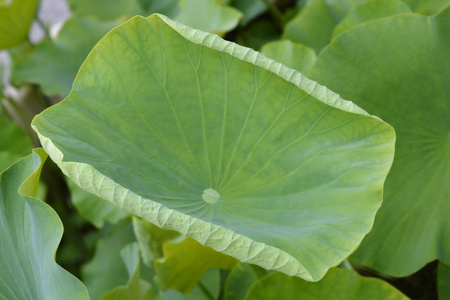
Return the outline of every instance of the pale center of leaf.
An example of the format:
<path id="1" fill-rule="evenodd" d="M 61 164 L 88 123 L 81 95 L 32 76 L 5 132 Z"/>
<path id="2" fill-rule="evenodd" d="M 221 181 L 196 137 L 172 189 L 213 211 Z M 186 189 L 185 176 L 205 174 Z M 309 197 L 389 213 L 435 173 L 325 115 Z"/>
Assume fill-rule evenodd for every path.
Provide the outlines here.
<path id="1" fill-rule="evenodd" d="M 218 202 L 220 198 L 220 194 L 218 192 L 211 188 L 209 188 L 203 191 L 202 197 L 204 201 L 210 204 L 214 204 Z"/>

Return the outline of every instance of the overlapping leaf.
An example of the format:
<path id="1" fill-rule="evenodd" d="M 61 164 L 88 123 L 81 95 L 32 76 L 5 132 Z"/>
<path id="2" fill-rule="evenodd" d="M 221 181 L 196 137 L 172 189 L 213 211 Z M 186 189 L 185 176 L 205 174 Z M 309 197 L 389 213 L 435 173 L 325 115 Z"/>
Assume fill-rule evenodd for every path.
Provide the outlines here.
<path id="1" fill-rule="evenodd" d="M 14 164 L 0 175 L 0 299 L 72 299 L 76 300 L 89 299 L 87 291 L 81 282 L 54 262 L 54 254 L 61 239 L 63 229 L 61 221 L 54 210 L 42 201 L 34 198 L 36 191 L 42 166 L 47 156 L 42 149 L 37 149 L 30 155 Z"/>
<path id="2" fill-rule="evenodd" d="M 79 72 L 73 90 L 67 99 L 34 119 L 33 126 L 50 156 L 76 184 L 161 227 L 176 230 L 216 250 L 248 262 L 312 280 L 319 280 L 328 268 L 339 263 L 354 250 L 371 227 L 374 216 L 381 203 L 383 182 L 392 162 L 394 134 L 390 126 L 304 76 L 253 51 L 225 41 L 216 36 L 192 29 L 158 15 L 148 18 L 136 17 L 112 31 L 95 48 Z"/>
<path id="3" fill-rule="evenodd" d="M 428 262 L 440 258 L 445 264 L 450 264 L 450 234 L 448 223 L 450 184 L 450 141 L 449 137 L 450 95 L 449 85 L 450 77 L 450 7 L 435 17 L 429 17 L 413 14 L 395 16 L 362 24 L 340 35 L 320 55 L 310 74 L 315 79 L 340 93 L 344 97 L 350 99 L 368 111 L 382 118 L 394 126 L 397 134 L 396 153 L 392 169 L 386 181 L 384 203 L 377 216 L 373 229 L 352 258 L 358 262 L 393 276 L 406 276 L 418 270 Z"/>

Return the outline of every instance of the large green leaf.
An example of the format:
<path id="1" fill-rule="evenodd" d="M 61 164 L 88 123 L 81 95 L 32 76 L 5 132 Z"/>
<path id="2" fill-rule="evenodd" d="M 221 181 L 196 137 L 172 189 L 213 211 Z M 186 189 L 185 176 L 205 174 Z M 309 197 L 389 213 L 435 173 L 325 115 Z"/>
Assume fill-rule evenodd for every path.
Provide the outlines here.
<path id="1" fill-rule="evenodd" d="M 294 43 L 288 40 L 281 41 L 271 42 L 267 44 L 261 49 L 261 53 L 266 56 L 279 62 L 304 74 L 308 73 L 316 59 L 316 55 L 314 51 L 310 48 L 298 43 Z"/>
<path id="2" fill-rule="evenodd" d="M 352 252 L 372 226 L 374 216 L 382 201 L 382 187 L 393 158 L 394 131 L 390 126 L 299 73 L 269 59 L 254 51 L 223 40 L 217 36 L 192 29 L 159 15 L 154 15 L 148 19 L 137 17 L 111 31 L 95 48 L 81 68 L 69 98 L 34 118 L 33 125 L 49 155 L 76 184 L 161 227 L 178 231 L 195 239 L 202 244 L 244 261 L 312 280 L 319 280 L 329 267 L 336 265 Z"/>
<path id="3" fill-rule="evenodd" d="M 286 25 L 283 33 L 283 37 L 294 42 L 300 43 L 312 48 L 317 53 L 330 42 L 334 28 L 345 16 L 351 8 L 359 4 L 366 2 L 368 0 L 315 0 L 310 2 L 299 12 L 297 16 Z"/>
<path id="4" fill-rule="evenodd" d="M 168 288 L 180 291 L 184 293 L 190 293 L 197 283 L 200 278 L 207 270 L 215 268 L 226 269 L 231 269 L 239 262 L 231 257 L 215 251 L 208 247 L 203 246 L 191 238 L 186 238 L 180 241 L 168 241 L 163 245 L 164 258 L 155 261 L 155 268 L 158 275 L 164 285 Z"/>
<path id="5" fill-rule="evenodd" d="M 65 23 L 56 40 L 46 39 L 28 54 L 15 60 L 11 79 L 15 84 L 20 85 L 24 83 L 32 83 L 39 84 L 45 94 L 50 95 L 55 95 L 66 96 L 70 91 L 78 70 L 86 57 L 94 46 L 100 39 L 104 35 L 120 22 L 116 21 L 100 21 L 73 17 Z"/>
<path id="6" fill-rule="evenodd" d="M 353 8 L 341 22 L 336 27 L 333 32 L 333 37 L 334 37 L 358 25 L 368 21 L 402 13 L 409 13 L 412 11 L 410 9 L 404 2 L 396 0 L 372 0 L 368 2 L 357 6 Z"/>
<path id="7" fill-rule="evenodd" d="M 335 268 L 330 270 L 324 278 L 319 282 L 313 283 L 304 281 L 295 277 L 289 277 L 283 274 L 279 273 L 272 274 L 265 277 L 252 286 L 247 295 L 246 300 L 268 300 L 277 299 L 282 295 L 282 300 L 363 300 L 407 300 L 408 298 L 396 289 L 380 279 L 362 277 L 353 271 L 339 268 Z"/>
<path id="8" fill-rule="evenodd" d="M 0 299 L 72 299 L 76 300 L 89 299 L 86 289 L 79 280 L 56 264 L 54 260 L 54 254 L 62 236 L 63 226 L 56 212 L 49 206 L 40 200 L 33 198 L 36 193 L 42 166 L 47 156 L 42 149 L 35 149 L 32 154 L 14 164 L 0 175 Z"/>
<path id="9" fill-rule="evenodd" d="M 311 76 L 372 113 L 379 116 L 394 126 L 397 134 L 396 153 L 392 169 L 386 181 L 384 203 L 377 216 L 373 230 L 364 240 L 361 246 L 353 257 L 354 261 L 359 262 L 393 276 L 405 276 L 418 270 L 427 263 L 438 258 L 450 265 L 450 232 L 448 224 L 450 185 L 450 125 L 449 121 L 450 111 L 450 34 L 450 7 L 435 18 L 412 14 L 395 16 L 362 24 L 342 34 L 320 55 L 311 72 Z"/>
<path id="10" fill-rule="evenodd" d="M 27 39 L 29 30 L 30 27 L 36 12 L 36 8 L 39 0 L 13 0 L 11 1 L 0 1 L 0 49 L 8 48 L 19 44 L 23 42 Z"/>

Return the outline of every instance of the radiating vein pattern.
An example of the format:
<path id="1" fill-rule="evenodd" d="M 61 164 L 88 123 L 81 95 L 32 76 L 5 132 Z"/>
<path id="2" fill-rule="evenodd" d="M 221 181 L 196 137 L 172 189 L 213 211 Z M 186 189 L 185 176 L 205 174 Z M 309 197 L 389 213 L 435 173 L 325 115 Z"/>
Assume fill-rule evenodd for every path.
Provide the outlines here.
<path id="1" fill-rule="evenodd" d="M 69 98 L 36 118 L 33 124 L 40 135 L 48 139 L 63 154 L 65 162 L 87 164 L 131 193 L 122 197 L 110 196 L 124 209 L 145 217 L 147 208 L 153 211 L 174 210 L 155 222 L 191 236 L 215 249 L 245 260 L 313 280 L 319 279 L 329 267 L 338 263 L 352 251 L 371 227 L 375 213 L 381 202 L 382 184 L 391 164 L 394 135 L 389 125 L 369 115 L 350 103 L 289 69 L 246 49 L 156 15 L 147 19 L 137 17 L 109 33 L 94 49 L 82 67 Z M 287 266 L 286 253 L 305 267 L 306 271 Z M 200 220 L 210 226 L 199 230 L 196 224 Z M 77 174 L 76 182 L 93 186 Z M 68 113 L 75 119 L 67 123 Z"/>

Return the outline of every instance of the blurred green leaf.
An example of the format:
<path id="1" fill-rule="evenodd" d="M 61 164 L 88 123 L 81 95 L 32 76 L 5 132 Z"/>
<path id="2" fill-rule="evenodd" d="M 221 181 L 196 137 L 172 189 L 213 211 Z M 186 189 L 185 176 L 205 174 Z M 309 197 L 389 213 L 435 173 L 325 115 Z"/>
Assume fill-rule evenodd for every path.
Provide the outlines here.
<path id="1" fill-rule="evenodd" d="M 164 256 L 163 251 L 163 246 L 164 242 L 172 239 L 180 235 L 178 232 L 170 230 L 164 230 L 149 222 L 138 218 L 133 216 L 133 227 L 135 235 L 139 244 L 143 259 L 144 263 L 149 267 L 153 267 L 153 260 L 161 258 Z"/>
<path id="2" fill-rule="evenodd" d="M 220 279 L 219 270 L 215 269 L 210 269 L 203 274 L 199 281 L 207 291 L 203 291 L 197 284 L 190 294 L 185 294 L 175 290 L 169 289 L 163 292 L 160 297 L 154 297 L 152 293 L 152 299 L 165 300 L 205 300 L 218 299 L 220 288 Z"/>
<path id="3" fill-rule="evenodd" d="M 341 22 L 335 28 L 333 32 L 333 37 L 334 37 L 358 25 L 368 21 L 377 19 L 393 15 L 404 13 L 411 13 L 410 9 L 404 2 L 395 0 L 373 0 L 366 3 L 357 6 L 353 8 Z"/>
<path id="4" fill-rule="evenodd" d="M 83 281 L 86 285 L 92 300 L 99 299 L 102 295 L 118 286 L 126 285 L 130 277 L 126 267 L 123 262 L 120 252 L 124 247 L 130 243 L 135 242 L 131 221 L 124 221 L 110 227 L 110 230 L 97 244 L 94 258 L 86 265 L 82 269 L 82 275 Z"/>
<path id="5" fill-rule="evenodd" d="M 450 127 L 449 119 L 450 113 L 450 35 L 450 7 L 435 17 L 428 17 L 416 14 L 398 15 L 362 24 L 338 36 L 319 56 L 310 74 L 312 78 L 334 90 L 347 99 L 351 99 L 358 105 L 388 122 L 395 128 L 397 136 L 394 163 L 385 183 L 383 204 L 376 217 L 374 227 L 351 258 L 354 261 L 389 275 L 399 277 L 406 276 L 415 272 L 431 261 L 438 259 L 450 265 L 450 229 L 448 225 L 450 206 L 450 141 L 449 137 Z"/>
<path id="6" fill-rule="evenodd" d="M 317 54 L 331 41 L 333 31 L 336 26 L 345 16 L 351 8 L 366 1 L 367 0 L 316 0 L 314 1 L 309 1 L 305 7 L 301 9 L 297 16 L 288 23 L 286 25 L 283 34 L 283 38 L 305 45 L 314 49 Z"/>
<path id="7" fill-rule="evenodd" d="M 290 68 L 294 69 L 304 74 L 307 74 L 316 60 L 316 55 L 314 51 L 310 48 L 301 44 L 295 43 L 288 40 L 278 41 L 269 43 L 263 46 L 261 53 L 266 56 L 285 65 Z"/>
<path id="8" fill-rule="evenodd" d="M 450 0 L 425 0 L 427 1 L 421 0 L 404 0 L 405 3 L 408 4 L 411 9 L 416 12 L 421 14 L 428 15 L 433 15 L 439 12 L 445 8 L 449 5 L 450 5 Z"/>
<path id="9" fill-rule="evenodd" d="M 144 13 L 144 11 L 139 0 L 113 0 L 115 1 L 107 0 L 68 0 L 69 5 L 71 10 L 75 16 L 80 17 L 89 17 L 101 19 L 106 20 L 115 20 L 121 17 L 124 21 L 127 19 L 135 15 L 140 15 Z M 165 0 L 160 2 L 167 1 Z"/>
<path id="10" fill-rule="evenodd" d="M 40 0 L 14 0 L 10 3 L 7 1 L 0 1 L 0 50 L 17 45 L 27 40 L 29 30 L 35 15 L 37 6 Z"/>
<path id="11" fill-rule="evenodd" d="M 208 32 L 215 33 L 219 35 L 223 35 L 237 26 L 242 16 L 241 12 L 229 6 L 223 6 L 214 0 L 180 0 L 178 5 L 179 7 L 179 13 L 176 15 L 175 20 L 188 26 Z"/>
<path id="12" fill-rule="evenodd" d="M 133 243 L 128 245 L 121 251 L 121 255 L 124 262 L 127 267 L 128 272 L 130 277 L 126 286 L 121 286 L 117 287 L 103 295 L 99 300 L 143 300 L 150 299 L 151 291 L 151 285 L 147 282 L 141 279 L 140 276 L 139 248 L 137 243 Z"/>
<path id="13" fill-rule="evenodd" d="M 232 1 L 232 6 L 239 10 L 243 15 L 242 19 L 241 20 L 241 24 L 244 26 L 248 24 L 248 23 L 259 15 L 268 10 L 267 4 L 266 4 L 264 0 L 236 0 Z M 276 1 L 274 0 L 268 0 L 269 2 L 273 3 Z"/>
<path id="14" fill-rule="evenodd" d="M 99 228 L 103 227 L 105 221 L 115 224 L 124 218 L 130 215 L 110 202 L 102 199 L 90 193 L 83 190 L 75 184 L 69 179 L 67 181 L 71 196 L 72 203 L 73 203 L 77 210 L 83 218 Z"/>
<path id="15" fill-rule="evenodd" d="M 249 289 L 254 283 L 258 281 L 258 276 L 250 265 L 244 263 L 240 263 L 231 271 L 226 281 L 225 290 L 225 300 L 244 300 L 247 293 Z"/>
<path id="16" fill-rule="evenodd" d="M 30 138 L 22 128 L 18 125 L 12 122 L 6 120 L 0 117 L 0 173 L 19 159 L 27 155 L 31 152 L 32 146 L 32 142 Z"/>
<path id="17" fill-rule="evenodd" d="M 54 255 L 62 237 L 63 229 L 62 223 L 55 211 L 42 201 L 35 198 L 37 188 L 42 167 L 47 155 L 42 149 L 35 149 L 30 155 L 14 164 L 0 175 L 0 299 L 12 299 L 72 299 L 76 300 L 89 299 L 86 288 L 79 280 L 56 264 L 54 260 Z"/>
<path id="18" fill-rule="evenodd" d="M 242 29 L 238 29 L 236 38 L 236 42 L 241 45 L 251 48 L 258 51 L 262 46 L 272 41 L 278 40 L 281 36 L 281 34 L 278 30 L 273 22 L 269 20 L 265 19 L 261 19 L 250 23 L 246 28 Z"/>
<path id="19" fill-rule="evenodd" d="M 215 268 L 226 269 L 232 269 L 238 262 L 236 259 L 199 244 L 198 242 L 190 238 L 185 238 L 178 241 L 168 241 L 163 245 L 164 258 L 155 261 L 155 269 L 161 281 L 167 288 L 177 290 L 187 294 L 190 293 L 200 278 L 207 270 Z"/>
<path id="20" fill-rule="evenodd" d="M 173 18 L 179 13 L 179 9 L 178 4 L 179 0 L 163 0 L 165 1 L 157 0 L 140 0 L 140 2 L 146 12 L 145 16 L 147 16 L 153 13 L 159 13 L 167 16 L 171 18 Z"/>
<path id="21" fill-rule="evenodd" d="M 66 96 L 70 91 L 78 70 L 87 56 L 94 46 L 107 32 L 120 23 L 119 21 L 102 21 L 72 17 L 65 23 L 58 36 L 55 40 L 46 39 L 29 53 L 22 56 L 18 56 L 14 61 L 11 81 L 17 85 L 28 83 L 32 83 L 39 84 L 44 94 Z"/>
<path id="22" fill-rule="evenodd" d="M 270 300 L 277 299 L 282 295 L 282 300 L 363 300 L 408 300 L 408 298 L 389 284 L 379 279 L 359 276 L 356 272 L 349 270 L 338 268 L 334 268 L 329 270 L 325 277 L 318 282 L 308 282 L 296 277 L 292 277 L 279 273 L 269 275 L 256 282 L 250 289 L 245 300 Z"/>

